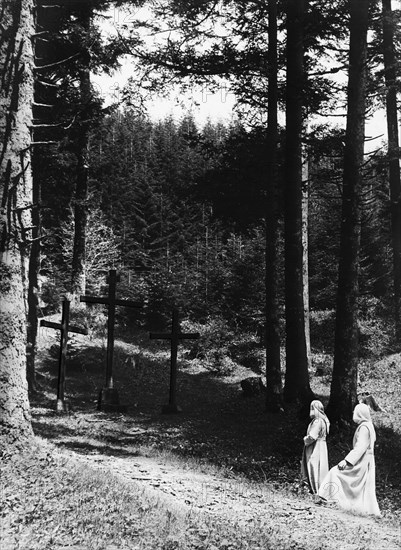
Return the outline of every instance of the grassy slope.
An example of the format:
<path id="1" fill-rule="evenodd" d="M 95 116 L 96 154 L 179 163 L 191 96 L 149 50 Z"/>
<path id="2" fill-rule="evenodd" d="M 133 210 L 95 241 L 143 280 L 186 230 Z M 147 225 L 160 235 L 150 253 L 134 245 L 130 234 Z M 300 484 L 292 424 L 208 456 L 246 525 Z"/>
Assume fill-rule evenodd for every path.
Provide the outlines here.
<path id="1" fill-rule="evenodd" d="M 239 367 L 228 377 L 210 377 L 199 361 L 180 361 L 178 400 L 184 411 L 178 416 L 161 415 L 160 410 L 168 395 L 168 357 L 163 346 L 146 340 L 135 344 L 119 341 L 116 346 L 115 376 L 121 399 L 129 408 L 123 419 L 94 412 L 97 392 L 103 382 L 104 349 L 101 341 L 79 339 L 72 345 L 68 368 L 67 389 L 74 414 L 60 416 L 53 413 L 56 361 L 46 352 L 51 342 L 45 338 L 40 369 L 40 379 L 43 391 L 33 403 L 33 422 L 36 433 L 63 448 L 85 454 L 92 453 L 119 457 L 152 456 L 162 451 L 190 464 L 197 471 L 216 467 L 224 475 L 243 475 L 248 479 L 270 483 L 269 487 L 277 489 L 277 499 L 304 494 L 299 483 L 299 462 L 305 425 L 290 411 L 284 416 L 268 415 L 264 410 L 263 396 L 244 401 L 240 394 L 238 381 L 252 373 Z M 174 515 L 162 504 L 149 501 L 149 495 L 142 490 L 134 492 L 119 480 L 70 462 L 42 445 L 42 450 L 18 457 L 4 456 L 3 525 L 7 543 L 4 550 L 66 547 L 74 543 L 81 548 L 166 548 L 301 548 L 283 530 L 275 533 L 265 526 L 252 525 L 250 530 L 234 528 L 232 522 L 210 522 L 207 516 Z M 387 412 L 373 415 L 378 431 L 378 445 L 376 454 L 378 499 L 384 515 L 384 524 L 399 524 L 400 518 L 401 425 L 400 356 L 391 356 L 373 366 L 365 365 L 361 368 L 361 389 L 372 390 Z M 349 446 L 351 434 L 332 436 L 328 443 L 331 464 L 336 463 Z M 328 393 L 328 378 L 313 378 L 314 391 L 325 401 Z M 309 548 L 322 548 L 305 529 Z M 356 545 L 352 548 L 371 548 Z"/>
<path id="2" fill-rule="evenodd" d="M 70 457 L 42 441 L 37 447 L 23 454 L 3 457 L 2 476 L 4 487 L 2 494 L 2 550 L 60 550 L 70 548 L 86 550 L 146 549 L 181 550 L 299 549 L 337 550 L 378 549 L 396 550 L 400 534 L 385 522 L 367 519 L 341 513 L 334 510 L 317 508 L 305 499 L 300 499 L 282 491 L 274 491 L 242 481 L 240 491 L 230 500 L 229 484 L 225 485 L 225 493 L 221 493 L 222 478 L 210 473 L 203 475 L 192 464 L 186 464 L 185 469 L 173 459 L 174 471 L 183 481 L 185 470 L 190 481 L 203 480 L 212 494 L 212 483 L 217 480 L 219 506 L 203 510 L 180 503 L 179 483 L 173 485 L 174 493 L 167 496 L 151 488 L 149 483 L 134 481 L 115 473 L 115 469 L 91 468 L 81 461 Z M 168 469 L 163 468 L 164 475 L 168 475 Z M 164 457 L 163 465 L 170 462 Z"/>

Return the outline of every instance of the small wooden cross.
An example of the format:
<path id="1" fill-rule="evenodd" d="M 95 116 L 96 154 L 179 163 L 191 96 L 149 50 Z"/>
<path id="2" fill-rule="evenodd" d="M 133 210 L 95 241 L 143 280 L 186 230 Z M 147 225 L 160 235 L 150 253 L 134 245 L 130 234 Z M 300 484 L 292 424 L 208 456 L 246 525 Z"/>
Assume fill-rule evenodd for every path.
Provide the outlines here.
<path id="1" fill-rule="evenodd" d="M 66 365 L 68 335 L 69 331 L 72 332 L 87 335 L 89 331 L 69 324 L 70 301 L 64 296 L 62 303 L 62 318 L 61 323 L 56 323 L 44 320 L 41 320 L 40 325 L 45 327 L 57 329 L 61 331 L 60 342 L 60 350 L 59 363 L 58 378 L 57 393 L 56 410 L 61 412 L 68 410 L 68 406 L 65 400 L 65 387 Z"/>
<path id="2" fill-rule="evenodd" d="M 116 306 L 121 306 L 137 308 L 144 307 L 141 302 L 126 300 L 121 300 L 116 298 L 116 287 L 117 277 L 116 270 L 110 270 L 108 280 L 108 297 L 79 296 L 81 302 L 104 304 L 108 306 L 107 344 L 106 373 L 106 382 L 105 386 L 100 392 L 98 408 L 106 410 L 123 410 L 119 404 L 118 391 L 114 388 L 113 375 L 113 366 L 114 336 L 115 314 Z"/>
<path id="3" fill-rule="evenodd" d="M 176 400 L 177 363 L 177 356 L 179 339 L 198 339 L 200 335 L 197 333 L 184 333 L 180 332 L 178 309 L 174 308 L 172 314 L 172 328 L 171 333 L 150 333 L 150 339 L 166 339 L 171 341 L 171 355 L 170 378 L 170 382 L 169 403 L 161 409 L 163 413 L 174 413 L 181 412 L 181 408 L 177 405 Z"/>

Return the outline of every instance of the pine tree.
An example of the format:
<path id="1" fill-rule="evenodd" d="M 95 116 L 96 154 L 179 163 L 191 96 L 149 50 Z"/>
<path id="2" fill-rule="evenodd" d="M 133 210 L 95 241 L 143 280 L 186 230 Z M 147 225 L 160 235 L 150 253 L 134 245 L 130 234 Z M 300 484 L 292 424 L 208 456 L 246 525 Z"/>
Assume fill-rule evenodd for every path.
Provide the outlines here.
<path id="1" fill-rule="evenodd" d="M 367 36 L 369 17 L 369 8 L 372 3 L 365 0 L 350 0 L 350 32 L 347 119 L 344 156 L 339 272 L 337 296 L 334 364 L 328 413 L 333 422 L 350 421 L 357 397 L 358 339 L 358 308 L 360 253 L 362 168 L 364 147 L 365 112 L 367 68 L 366 64 L 367 54 Z"/>
<path id="2" fill-rule="evenodd" d="M 280 351 L 279 302 L 279 277 L 278 273 L 279 251 L 279 233 L 278 160 L 278 97 L 277 22 L 277 0 L 273 0 L 268 2 L 269 16 L 269 37 L 268 60 L 269 81 L 268 88 L 268 110 L 267 147 L 268 161 L 266 209 L 266 384 L 267 388 L 266 397 L 266 405 L 268 410 L 280 410 L 282 398 L 281 364 Z"/>
<path id="3" fill-rule="evenodd" d="M 27 264 L 31 237 L 32 179 L 30 162 L 33 94 L 33 56 L 31 40 L 34 34 L 33 5 L 31 0 L 3 1 L 0 5 L 1 14 L 0 45 L 0 119 L 2 123 L 0 127 L 0 185 L 2 200 L 0 239 L 0 318 L 0 359 L 2 383 L 0 389 L 0 435 L 4 444 L 20 441 L 32 435 L 26 377 L 26 306 Z"/>
<path id="4" fill-rule="evenodd" d="M 383 51 L 386 91 L 386 102 L 388 145 L 391 216 L 393 260 L 394 315 L 397 341 L 401 343 L 401 183 L 399 157 L 400 157 L 400 149 L 398 130 L 397 87 L 397 63 L 394 40 L 394 18 L 391 5 L 391 0 L 382 0 L 383 38 Z"/>
<path id="5" fill-rule="evenodd" d="M 309 381 L 307 351 L 305 333 L 303 278 L 302 210 L 302 140 L 304 124 L 303 115 L 303 90 L 305 77 L 304 66 L 305 39 L 304 34 L 305 17 L 307 2 L 303 0 L 287 0 L 287 38 L 286 121 L 285 158 L 285 306 L 286 328 L 286 370 L 284 392 L 284 399 L 290 403 L 299 399 L 305 405 L 309 403 L 312 397 Z"/>

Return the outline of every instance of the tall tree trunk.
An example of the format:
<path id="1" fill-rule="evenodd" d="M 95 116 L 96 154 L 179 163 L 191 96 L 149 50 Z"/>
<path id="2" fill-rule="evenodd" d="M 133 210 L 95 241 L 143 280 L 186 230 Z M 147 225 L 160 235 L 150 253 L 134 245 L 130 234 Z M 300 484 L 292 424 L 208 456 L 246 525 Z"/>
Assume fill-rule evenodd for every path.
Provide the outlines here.
<path id="1" fill-rule="evenodd" d="M 33 169 L 32 192 L 32 200 L 33 204 L 32 215 L 32 243 L 29 260 L 28 274 L 27 325 L 27 333 L 26 370 L 29 394 L 31 394 L 36 391 L 36 371 L 35 364 L 37 348 L 39 296 L 39 278 L 41 246 L 40 242 L 41 228 L 41 220 L 40 207 L 41 195 L 40 170 L 35 170 L 35 161 L 38 157 L 38 152 L 34 150 L 31 156 L 31 160 Z M 33 45 L 35 58 L 40 57 L 42 54 L 38 45 L 40 42 L 34 40 Z M 34 100 L 38 84 L 37 78 L 34 85 Z M 40 27 L 40 21 L 38 21 L 38 14 L 36 14 L 36 28 Z M 35 140 L 35 132 L 32 133 L 33 140 Z M 32 117 L 36 118 L 34 112 Z"/>
<path id="2" fill-rule="evenodd" d="M 39 278 L 41 246 L 40 242 L 41 230 L 41 215 L 40 211 L 41 193 L 41 174 L 40 167 L 37 165 L 40 154 L 37 149 L 32 151 L 31 160 L 33 169 L 32 192 L 32 200 L 33 204 L 32 215 L 32 244 L 29 257 L 28 278 L 27 303 L 27 333 L 26 370 L 29 392 L 31 394 L 36 391 L 36 374 L 35 363 L 37 348 L 39 297 Z M 46 51 L 43 47 L 43 43 L 39 40 L 35 39 L 33 43 L 35 59 L 42 58 Z M 42 86 L 37 78 L 34 80 L 34 100 L 38 96 L 38 103 L 43 101 L 41 95 L 37 91 Z M 38 13 L 36 13 L 35 22 L 37 28 L 42 27 L 43 23 Z M 35 142 L 36 132 L 32 132 L 32 137 Z M 35 112 L 33 112 L 33 118 L 35 121 Z"/>
<path id="3" fill-rule="evenodd" d="M 397 342 L 401 343 L 401 186 L 399 156 L 400 154 L 398 128 L 397 97 L 397 76 L 396 72 L 397 62 L 394 49 L 394 21 L 392 11 L 391 0 L 382 0 L 383 34 L 383 51 L 385 74 L 385 80 L 387 89 L 386 100 L 386 105 L 388 141 L 389 174 L 391 206 L 391 223 L 393 258 L 393 273 L 394 305 L 395 325 Z"/>
<path id="4" fill-rule="evenodd" d="M 282 403 L 282 390 L 280 348 L 279 312 L 278 286 L 279 284 L 278 263 L 279 228 L 278 197 L 278 172 L 277 168 L 278 128 L 278 93 L 277 74 L 278 70 L 277 53 L 277 0 L 269 0 L 268 5 L 269 44 L 268 49 L 268 136 L 267 151 L 268 159 L 266 221 L 266 384 L 267 388 L 266 397 L 266 409 L 272 411 L 277 411 L 281 409 Z"/>
<path id="5" fill-rule="evenodd" d="M 18 442 L 32 435 L 26 377 L 26 311 L 25 288 L 31 224 L 32 186 L 30 159 L 33 89 L 33 57 L 31 38 L 34 32 L 33 0 L 0 0 L 0 7 L 0 162 L 1 223 L 0 228 L 0 398 L 0 436 L 4 444 Z"/>
<path id="6" fill-rule="evenodd" d="M 287 0 L 287 75 L 286 98 L 286 134 L 285 157 L 285 292 L 286 324 L 286 371 L 284 393 L 285 402 L 294 402 L 299 399 L 305 406 L 313 396 L 310 388 L 305 333 L 303 283 L 302 207 L 302 145 L 303 123 L 303 89 L 305 77 L 304 70 L 304 18 L 307 4 L 307 0 Z"/>
<path id="7" fill-rule="evenodd" d="M 80 73 L 81 120 L 80 134 L 77 145 L 77 173 L 74 208 L 74 236 L 72 266 L 71 285 L 71 292 L 76 298 L 80 294 L 84 294 L 86 285 L 85 275 L 86 247 L 87 215 L 88 183 L 89 159 L 89 143 L 90 123 L 88 119 L 89 115 L 89 108 L 92 98 L 90 75 L 90 55 L 87 48 L 82 54 L 81 62 L 82 66 Z M 89 4 L 83 3 L 80 16 L 80 23 L 85 32 L 89 34 L 92 15 L 92 9 Z"/>
<path id="8" fill-rule="evenodd" d="M 36 374 L 35 363 L 37 348 L 38 320 L 38 306 L 40 259 L 41 248 L 40 243 L 40 232 L 41 219 L 39 207 L 40 207 L 40 178 L 34 171 L 33 180 L 33 185 L 32 200 L 33 204 L 32 215 L 32 243 L 29 260 L 28 277 L 28 298 L 27 303 L 28 307 L 27 318 L 27 378 L 29 391 L 32 392 L 36 391 Z"/>
<path id="9" fill-rule="evenodd" d="M 309 166 L 308 157 L 305 151 L 302 167 L 302 178 L 303 182 L 302 189 L 302 234 L 303 256 L 303 289 L 304 311 L 304 315 L 305 337 L 307 358 L 308 370 L 310 370 L 312 366 L 312 361 L 310 335 L 310 322 L 309 299 L 309 243 L 308 239 L 309 225 Z"/>
<path id="10" fill-rule="evenodd" d="M 369 9 L 372 0 L 350 0 L 350 32 L 347 118 L 344 157 L 343 185 L 339 269 L 336 314 L 334 364 L 328 413 L 332 421 L 338 423 L 351 421 L 353 408 L 357 401 L 358 337 L 358 300 L 359 286 L 358 282 L 361 223 L 361 191 L 362 181 L 361 168 L 363 161 L 365 121 L 365 94 L 367 74 L 366 60 L 367 52 L 367 37 Z"/>

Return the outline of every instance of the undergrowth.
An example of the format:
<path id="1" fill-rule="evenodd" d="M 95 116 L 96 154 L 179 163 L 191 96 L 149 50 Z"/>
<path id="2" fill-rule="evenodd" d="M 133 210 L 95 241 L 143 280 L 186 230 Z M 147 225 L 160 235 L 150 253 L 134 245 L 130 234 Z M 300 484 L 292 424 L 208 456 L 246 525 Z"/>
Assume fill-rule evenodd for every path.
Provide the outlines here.
<path id="1" fill-rule="evenodd" d="M 115 343 L 114 380 L 127 410 L 124 415 L 106 415 L 95 410 L 97 394 L 104 381 L 105 339 L 98 330 L 103 324 L 100 310 L 89 314 L 79 313 L 73 322 L 93 328 L 92 338 L 78 336 L 70 339 L 65 392 L 72 406 L 69 415 L 57 415 L 54 410 L 58 353 L 52 356 L 49 351 L 58 341 L 53 333 L 41 342 L 38 367 L 39 392 L 32 399 L 34 432 L 62 449 L 115 456 L 153 456 L 162 453 L 197 471 L 219 468 L 226 476 L 241 476 L 253 483 L 267 483 L 282 495 L 303 496 L 298 472 L 306 424 L 289 407 L 283 415 L 266 414 L 263 394 L 245 400 L 241 394 L 240 379 L 263 371 L 257 360 L 263 351 L 254 335 L 233 335 L 223 324 L 216 322 L 204 326 L 182 323 L 183 331 L 200 331 L 201 339 L 180 345 L 177 394 L 184 413 L 174 416 L 160 415 L 161 408 L 168 396 L 169 372 L 169 343 L 149 340 L 149 334 L 128 332 Z M 2 452 L 2 550 L 55 550 L 72 547 L 88 550 L 143 549 L 180 550 L 292 549 L 302 548 L 272 524 L 240 526 L 206 515 L 185 513 L 151 497 L 138 485 L 128 486 L 112 475 L 91 470 L 67 459 L 43 441 L 40 446 L 21 454 Z M 372 392 L 384 410 L 373 414 L 378 436 L 376 445 L 377 495 L 385 521 L 400 522 L 401 492 L 400 479 L 401 461 L 401 355 L 385 355 L 387 338 L 379 349 L 381 326 L 366 317 L 362 321 L 371 328 L 364 343 L 366 354 L 360 362 L 359 390 Z M 327 404 L 330 386 L 332 355 L 328 345 L 333 328 L 333 315 L 328 311 L 314 317 L 314 364 L 310 383 L 317 397 Z M 352 433 L 333 434 L 328 439 L 330 467 L 342 459 L 351 447 Z M 318 366 L 324 367 L 321 376 L 314 376 Z M 215 358 L 229 359 L 229 368 Z M 372 356 L 368 352 L 372 345 L 377 351 Z"/>

